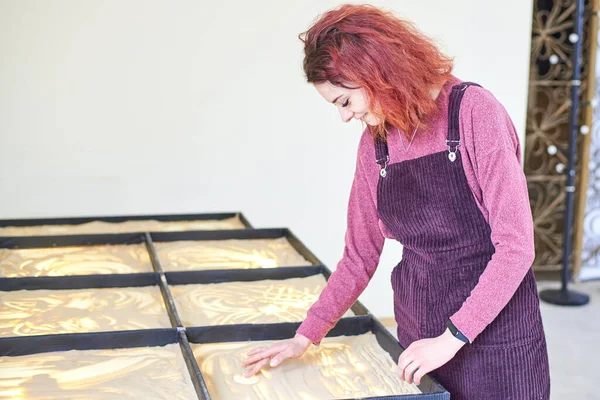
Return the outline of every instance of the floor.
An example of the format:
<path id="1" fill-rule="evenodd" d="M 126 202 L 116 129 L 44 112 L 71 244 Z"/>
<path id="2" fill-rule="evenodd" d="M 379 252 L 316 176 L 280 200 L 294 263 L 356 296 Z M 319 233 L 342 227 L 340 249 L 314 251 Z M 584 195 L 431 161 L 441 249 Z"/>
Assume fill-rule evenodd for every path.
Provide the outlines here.
<path id="1" fill-rule="evenodd" d="M 584 292 L 590 296 L 590 303 L 582 307 L 566 307 L 556 306 L 541 302 L 541 309 L 548 346 L 551 377 L 551 400 L 600 400 L 600 280 L 568 285 L 570 289 Z M 541 290 L 548 288 L 559 288 L 559 284 L 552 282 L 539 282 L 537 287 Z M 395 327 L 389 329 L 395 337 Z"/>

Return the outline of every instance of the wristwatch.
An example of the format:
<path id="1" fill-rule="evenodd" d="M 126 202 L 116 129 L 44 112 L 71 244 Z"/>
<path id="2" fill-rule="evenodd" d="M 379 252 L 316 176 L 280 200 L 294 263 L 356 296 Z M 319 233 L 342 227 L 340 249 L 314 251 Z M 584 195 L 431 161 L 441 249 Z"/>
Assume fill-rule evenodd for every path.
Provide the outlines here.
<path id="1" fill-rule="evenodd" d="M 455 326 L 449 318 L 446 323 L 446 324 L 452 335 L 465 343 L 469 344 L 470 342 L 468 338 L 461 332 Z"/>

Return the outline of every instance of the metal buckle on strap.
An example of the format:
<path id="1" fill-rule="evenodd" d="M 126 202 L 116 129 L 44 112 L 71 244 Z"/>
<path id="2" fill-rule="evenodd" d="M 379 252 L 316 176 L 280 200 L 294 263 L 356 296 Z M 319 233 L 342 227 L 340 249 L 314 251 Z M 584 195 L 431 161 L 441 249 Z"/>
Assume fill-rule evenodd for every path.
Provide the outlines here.
<path id="1" fill-rule="evenodd" d="M 381 177 L 385 177 L 387 175 L 386 168 L 389 162 L 389 155 L 386 155 L 385 159 L 380 159 L 376 160 L 376 163 L 379 165 L 383 165 L 381 169 L 380 168 L 380 173 Z"/>
<path id="2" fill-rule="evenodd" d="M 387 164 L 389 161 L 389 155 L 385 155 L 387 156 L 385 158 L 377 159 L 376 162 L 378 165 L 384 164 Z"/>
<path id="3" fill-rule="evenodd" d="M 446 144 L 448 148 L 449 152 L 448 157 L 451 162 L 454 162 L 456 159 L 456 153 L 462 141 L 458 140 L 446 140 Z"/>

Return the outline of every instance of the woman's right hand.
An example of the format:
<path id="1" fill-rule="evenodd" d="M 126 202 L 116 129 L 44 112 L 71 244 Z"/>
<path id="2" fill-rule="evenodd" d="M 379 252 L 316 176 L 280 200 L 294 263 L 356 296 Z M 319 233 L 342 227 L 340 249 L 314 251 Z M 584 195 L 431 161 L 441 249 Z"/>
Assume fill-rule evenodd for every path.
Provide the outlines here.
<path id="1" fill-rule="evenodd" d="M 261 347 L 254 349 L 247 354 L 248 358 L 242 362 L 242 366 L 247 369 L 244 375 L 247 379 L 254 375 L 269 363 L 270 367 L 275 367 L 288 358 L 298 358 L 304 354 L 309 347 L 311 343 L 309 339 L 302 335 L 296 334 L 294 338 L 282 341 L 274 344 L 269 347 Z"/>

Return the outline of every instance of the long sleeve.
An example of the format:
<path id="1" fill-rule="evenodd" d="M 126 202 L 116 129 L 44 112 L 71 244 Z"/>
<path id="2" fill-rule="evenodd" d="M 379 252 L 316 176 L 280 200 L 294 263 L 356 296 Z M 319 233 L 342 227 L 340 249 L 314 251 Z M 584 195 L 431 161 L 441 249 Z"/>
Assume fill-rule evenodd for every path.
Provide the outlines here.
<path id="1" fill-rule="evenodd" d="M 297 332 L 308 338 L 315 344 L 319 344 L 323 337 L 330 331 L 345 312 L 351 307 L 370 281 L 377 267 L 384 242 L 384 237 L 379 227 L 376 202 L 366 180 L 365 167 L 361 158 L 361 149 L 367 144 L 367 138 L 364 134 L 359 151 L 353 184 L 351 189 L 348 207 L 347 226 L 343 256 L 327 283 L 319 298 L 309 310 L 306 318 L 299 328 Z"/>
<path id="2" fill-rule="evenodd" d="M 495 252 L 471 293 L 462 306 L 451 318 L 456 327 L 472 341 L 492 322 L 511 299 L 528 271 L 531 267 L 535 256 L 532 218 L 526 181 L 520 162 L 520 150 L 516 133 L 508 115 L 503 107 L 490 95 L 479 95 L 479 102 L 466 118 L 470 118 L 471 128 L 475 156 L 471 156 L 477 180 L 481 189 L 481 197 L 491 230 L 491 239 L 495 248 Z"/>

